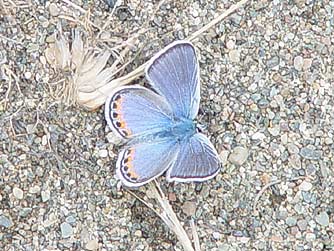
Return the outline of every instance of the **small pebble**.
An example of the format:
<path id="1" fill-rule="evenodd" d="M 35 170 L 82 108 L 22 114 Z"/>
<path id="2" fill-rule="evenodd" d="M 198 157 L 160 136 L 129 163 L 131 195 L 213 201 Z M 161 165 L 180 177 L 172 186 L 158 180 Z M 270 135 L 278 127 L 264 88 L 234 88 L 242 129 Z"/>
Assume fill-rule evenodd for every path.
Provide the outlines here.
<path id="1" fill-rule="evenodd" d="M 60 13 L 60 11 L 58 7 L 55 3 L 51 3 L 49 6 L 49 11 L 51 16 L 55 16 L 54 17 L 59 15 Z"/>
<path id="2" fill-rule="evenodd" d="M 76 218 L 72 215 L 71 215 L 67 217 L 66 218 L 66 222 L 72 224 L 70 223 L 75 223 L 76 222 Z"/>
<path id="3" fill-rule="evenodd" d="M 102 158 L 106 158 L 108 155 L 108 150 L 104 149 L 100 149 L 102 150 L 99 150 L 99 156 Z"/>
<path id="4" fill-rule="evenodd" d="M 182 208 L 183 212 L 188 216 L 192 216 L 195 215 L 196 211 L 196 202 L 192 201 L 187 201 L 183 204 Z"/>
<path id="5" fill-rule="evenodd" d="M 300 154 L 303 158 L 311 160 L 316 160 L 320 159 L 321 155 L 321 152 L 319 150 L 315 150 L 310 147 L 304 147 L 300 150 Z"/>
<path id="6" fill-rule="evenodd" d="M 213 232 L 212 234 L 214 239 L 219 240 L 221 237 L 222 236 L 221 233 L 217 232 Z"/>
<path id="7" fill-rule="evenodd" d="M 279 57 L 275 56 L 273 57 L 272 58 L 268 60 L 266 64 L 268 68 L 273 68 L 277 66 L 277 64 L 278 66 L 280 61 Z"/>
<path id="8" fill-rule="evenodd" d="M 301 71 L 303 68 L 304 61 L 303 57 L 299 56 L 296 56 L 294 59 L 294 67 L 297 71 Z"/>
<path id="9" fill-rule="evenodd" d="M 305 60 L 304 58 L 303 69 L 304 71 L 305 69 L 305 71 L 310 69 L 312 65 L 313 59 L 311 58 L 306 58 Z"/>
<path id="10" fill-rule="evenodd" d="M 326 145 L 330 145 L 333 144 L 333 139 L 329 137 L 325 138 L 325 143 Z"/>
<path id="11" fill-rule="evenodd" d="M 68 223 L 67 222 L 63 222 L 63 224 L 62 222 L 60 226 L 61 230 L 62 238 L 68 238 L 72 235 L 73 231 L 73 230 L 72 226 Z"/>
<path id="12" fill-rule="evenodd" d="M 279 126 L 274 126 L 276 127 L 268 128 L 268 130 L 271 135 L 275 137 L 279 135 L 280 134 L 280 130 Z"/>
<path id="13" fill-rule="evenodd" d="M 47 202 L 50 198 L 50 191 L 49 190 L 45 190 L 41 192 L 42 203 L 43 202 Z"/>
<path id="14" fill-rule="evenodd" d="M 287 146 L 287 149 L 290 154 L 297 154 L 299 153 L 299 149 L 295 144 L 291 143 L 290 142 Z"/>
<path id="15" fill-rule="evenodd" d="M 14 186 L 13 193 L 14 197 L 20 200 L 24 198 L 23 197 L 24 194 L 22 189 L 15 187 Z"/>
<path id="16" fill-rule="evenodd" d="M 41 142 L 43 146 L 47 145 L 48 141 L 48 139 L 47 135 L 43 135 L 42 140 Z"/>
<path id="17" fill-rule="evenodd" d="M 236 63 L 240 61 L 240 56 L 238 50 L 233 49 L 233 51 L 232 49 L 229 53 L 229 57 L 231 61 L 232 62 Z"/>
<path id="18" fill-rule="evenodd" d="M 87 250 L 93 251 L 98 249 L 99 248 L 98 241 L 95 239 L 88 241 L 85 247 L 86 247 Z"/>
<path id="19" fill-rule="evenodd" d="M 225 150 L 224 150 L 220 152 L 219 157 L 221 161 L 222 165 L 226 165 L 227 163 L 228 158 L 229 154 L 229 151 Z"/>
<path id="20" fill-rule="evenodd" d="M 226 44 L 226 48 L 230 50 L 234 49 L 235 45 L 235 42 L 232 40 L 228 40 Z"/>
<path id="21" fill-rule="evenodd" d="M 237 247 L 230 245 L 232 244 L 224 244 L 220 246 L 218 250 L 221 251 L 235 251 L 239 250 L 239 248 L 235 248 Z"/>
<path id="22" fill-rule="evenodd" d="M 296 225 L 297 220 L 296 219 L 295 217 L 291 216 L 290 216 L 285 219 L 287 220 L 285 220 L 287 225 L 291 227 L 292 226 Z"/>
<path id="23" fill-rule="evenodd" d="M 31 80 L 32 73 L 30 72 L 25 72 L 24 75 L 25 79 L 29 80 L 30 78 Z"/>
<path id="24" fill-rule="evenodd" d="M 317 215 L 315 217 L 316 222 L 321 225 L 325 227 L 329 225 L 329 214 L 328 216 L 327 212 L 323 211 L 324 212 L 321 212 Z"/>
<path id="25" fill-rule="evenodd" d="M 304 180 L 299 186 L 299 189 L 302 191 L 309 191 L 311 190 L 313 186 L 312 183 L 309 182 Z"/>
<path id="26" fill-rule="evenodd" d="M 311 242 L 315 240 L 316 238 L 315 234 L 313 233 L 307 233 L 305 237 L 306 241 Z"/>
<path id="27" fill-rule="evenodd" d="M 28 207 L 26 208 L 21 209 L 19 213 L 20 217 L 25 217 L 29 215 L 29 214 L 32 210 L 33 209 Z"/>
<path id="28" fill-rule="evenodd" d="M 304 219 L 299 220 L 297 221 L 297 225 L 301 231 L 303 231 L 307 229 L 307 225 L 308 225 L 307 221 Z"/>
<path id="29" fill-rule="evenodd" d="M 134 234 L 136 237 L 142 237 L 142 231 L 140 230 L 136 230 Z"/>
<path id="30" fill-rule="evenodd" d="M 257 132 L 255 133 L 251 136 L 252 140 L 264 140 L 266 138 L 265 134 L 264 134 L 260 132 Z"/>
<path id="31" fill-rule="evenodd" d="M 34 186 L 29 189 L 29 193 L 34 194 L 41 192 L 40 191 L 40 187 L 36 185 Z"/>
<path id="32" fill-rule="evenodd" d="M 249 154 L 247 149 L 243 147 L 239 146 L 237 147 L 235 147 L 229 157 L 229 161 L 233 164 L 240 166 L 247 160 Z"/>
<path id="33" fill-rule="evenodd" d="M 295 154 L 294 154 L 290 156 L 289 159 L 289 164 L 294 168 L 299 170 L 301 167 L 301 159 L 299 155 Z"/>
<path id="34" fill-rule="evenodd" d="M 11 227 L 13 224 L 11 220 L 7 217 L 3 215 L 0 215 L 0 226 L 7 228 Z M 1 236 L 1 232 L 0 234 Z"/>

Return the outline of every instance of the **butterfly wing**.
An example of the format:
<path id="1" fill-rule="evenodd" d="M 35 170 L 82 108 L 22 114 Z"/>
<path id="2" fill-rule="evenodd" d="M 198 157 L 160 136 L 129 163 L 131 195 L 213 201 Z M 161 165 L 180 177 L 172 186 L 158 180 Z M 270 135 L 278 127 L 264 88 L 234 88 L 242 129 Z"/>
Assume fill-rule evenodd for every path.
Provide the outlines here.
<path id="1" fill-rule="evenodd" d="M 145 184 L 159 176 L 169 168 L 175 161 L 178 150 L 178 145 L 175 139 L 164 139 L 151 142 L 139 143 L 134 145 L 126 146 L 119 154 L 116 166 L 116 173 L 124 185 L 131 187 L 137 187 Z"/>
<path id="2" fill-rule="evenodd" d="M 174 164 L 167 172 L 167 181 L 177 181 L 181 182 L 188 181 L 202 181 L 207 180 L 213 177 L 218 173 L 220 166 L 220 161 L 216 150 L 207 137 L 200 133 L 196 133 L 196 134 L 185 140 L 181 142 L 179 151 L 176 160 Z"/>
<path id="3" fill-rule="evenodd" d="M 198 113 L 200 97 L 199 68 L 194 47 L 188 42 L 182 41 L 172 43 L 154 57 L 152 59 L 146 69 L 146 76 L 152 86 L 160 95 L 164 96 L 172 108 L 175 116 L 194 119 Z"/>
<path id="4" fill-rule="evenodd" d="M 171 119 L 171 109 L 163 97 L 144 87 L 134 85 L 130 87 L 123 87 L 116 90 L 107 98 L 105 106 L 105 118 L 111 130 L 124 139 L 129 139 L 141 135 L 148 134 L 152 134 L 170 126 L 172 122 Z"/>

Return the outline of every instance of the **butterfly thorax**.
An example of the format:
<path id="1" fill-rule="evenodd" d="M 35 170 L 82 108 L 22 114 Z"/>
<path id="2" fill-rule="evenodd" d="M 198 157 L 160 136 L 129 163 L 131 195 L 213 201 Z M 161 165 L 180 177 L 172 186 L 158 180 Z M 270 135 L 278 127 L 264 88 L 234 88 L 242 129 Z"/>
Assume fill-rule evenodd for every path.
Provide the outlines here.
<path id="1" fill-rule="evenodd" d="M 175 123 L 170 130 L 170 134 L 177 139 L 180 140 L 186 137 L 189 137 L 195 134 L 196 132 L 196 126 L 193 120 L 187 119 L 181 118 L 183 119 L 179 119 L 175 120 Z"/>

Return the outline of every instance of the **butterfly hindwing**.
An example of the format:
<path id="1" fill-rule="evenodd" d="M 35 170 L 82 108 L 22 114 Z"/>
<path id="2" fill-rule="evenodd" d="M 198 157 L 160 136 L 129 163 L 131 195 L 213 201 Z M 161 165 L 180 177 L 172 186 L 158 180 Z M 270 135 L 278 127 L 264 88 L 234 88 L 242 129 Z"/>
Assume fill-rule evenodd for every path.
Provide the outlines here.
<path id="1" fill-rule="evenodd" d="M 203 181 L 209 179 L 213 177 L 218 173 L 220 166 L 220 162 L 218 154 L 214 147 L 207 137 L 200 133 L 196 133 L 196 134 L 190 137 L 183 140 L 180 144 L 180 151 L 179 151 L 174 164 L 167 172 L 167 179 L 170 181 L 178 181 L 182 182 L 187 181 Z"/>
<path id="2" fill-rule="evenodd" d="M 179 41 L 171 44 L 155 56 L 150 62 L 146 69 L 146 76 L 152 86 L 160 95 L 164 96 L 173 109 L 174 116 L 186 118 L 194 119 L 198 113 L 200 97 L 199 68 L 194 47 L 189 42 L 183 41 Z"/>
<path id="3" fill-rule="evenodd" d="M 178 146 L 176 142 L 172 139 L 165 139 L 163 140 L 159 140 L 152 142 L 146 142 L 140 143 L 133 145 L 126 146 L 119 154 L 116 166 L 116 170 L 117 175 L 125 185 L 131 187 L 135 187 L 140 186 L 147 183 L 153 179 L 159 176 L 169 168 L 175 161 L 176 156 L 178 151 Z"/>
<path id="4" fill-rule="evenodd" d="M 124 139 L 128 139 L 147 134 L 151 134 L 160 131 L 164 128 L 168 128 L 171 124 L 171 109 L 164 99 L 163 97 L 146 88 L 139 86 L 133 86 L 129 87 L 123 87 L 117 90 L 112 94 L 108 98 L 105 105 L 105 117 L 110 128 L 118 135 Z"/>

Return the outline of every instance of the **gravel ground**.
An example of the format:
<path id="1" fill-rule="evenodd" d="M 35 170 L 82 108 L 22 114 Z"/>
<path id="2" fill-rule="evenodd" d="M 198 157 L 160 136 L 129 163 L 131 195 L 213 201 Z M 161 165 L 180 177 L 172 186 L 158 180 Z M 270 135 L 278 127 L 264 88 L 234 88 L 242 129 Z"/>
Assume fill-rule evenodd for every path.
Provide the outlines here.
<path id="1" fill-rule="evenodd" d="M 202 98 L 199 122 L 204 125 L 221 156 L 224 166 L 216 178 L 202 184 L 171 184 L 160 178 L 161 186 L 186 229 L 190 229 L 190 217 L 195 220 L 202 250 L 236 251 L 241 250 L 334 250 L 334 178 L 333 174 L 334 72 L 334 1 L 297 0 L 293 1 L 260 0 L 250 2 L 243 8 L 193 42 L 199 53 L 201 70 Z M 125 70 L 129 72 L 150 58 L 154 53 L 173 40 L 184 39 L 231 5 L 231 1 L 217 1 L 211 0 L 185 1 L 167 0 L 158 8 L 158 1 L 146 0 L 121 1 L 112 16 L 111 8 L 115 1 L 73 1 L 77 5 L 69 5 L 67 1 L 32 0 L 28 1 L 0 0 L 0 250 L 183 250 L 176 238 L 156 215 L 123 188 L 114 177 L 114 167 L 118 149 L 111 144 L 112 139 L 103 117 L 103 108 L 90 113 L 75 105 L 68 106 L 54 96 L 57 83 L 65 74 L 54 69 L 46 62 L 44 50 L 54 41 L 54 32 L 60 22 L 65 33 L 78 26 L 93 38 L 110 16 L 112 21 L 102 35 L 106 40 L 96 40 L 97 47 L 106 48 L 126 39 L 142 26 L 148 29 L 131 52 L 134 56 L 141 48 L 139 55 Z M 134 192 L 146 200 L 145 186 Z M 138 79 L 138 83 L 144 84 L 144 79 Z"/>

